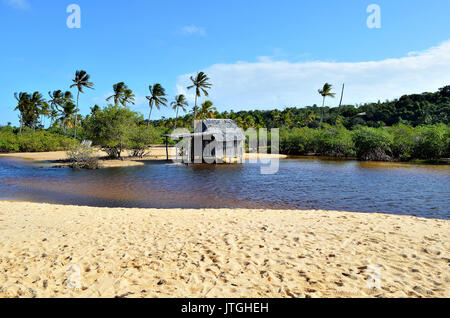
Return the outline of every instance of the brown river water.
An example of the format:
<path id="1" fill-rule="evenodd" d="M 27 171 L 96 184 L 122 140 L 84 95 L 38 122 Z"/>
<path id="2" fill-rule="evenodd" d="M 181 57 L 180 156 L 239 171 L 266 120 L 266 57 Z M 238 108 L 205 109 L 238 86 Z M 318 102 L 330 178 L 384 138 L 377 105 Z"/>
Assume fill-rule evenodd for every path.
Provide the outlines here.
<path id="1" fill-rule="evenodd" d="M 264 175 L 260 173 L 261 163 L 237 165 L 179 165 L 160 163 L 149 163 L 144 166 L 102 169 L 93 171 L 56 168 L 43 168 L 26 161 L 0 158 L 0 199 L 67 204 L 112 207 L 171 208 L 259 208 L 282 209 L 317 209 L 340 210 L 359 212 L 378 212 L 394 214 L 405 214 L 430 218 L 450 219 L 450 165 L 427 165 L 392 163 L 362 162 L 347 160 L 334 160 L 315 158 L 294 158 L 280 160 L 279 171 L 272 175 Z"/>

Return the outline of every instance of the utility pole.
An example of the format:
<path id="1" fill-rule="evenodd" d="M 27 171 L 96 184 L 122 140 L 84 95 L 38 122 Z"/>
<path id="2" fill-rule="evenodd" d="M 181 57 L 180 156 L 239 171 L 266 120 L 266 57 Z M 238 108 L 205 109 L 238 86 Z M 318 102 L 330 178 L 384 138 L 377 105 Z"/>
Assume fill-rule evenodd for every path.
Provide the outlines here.
<path id="1" fill-rule="evenodd" d="M 340 111 L 342 104 L 344 91 L 345 85 L 345 83 L 343 83 L 342 88 L 340 101 L 338 111 L 335 122 L 335 125 L 337 125 L 337 121 L 338 117 L 340 115 Z"/>

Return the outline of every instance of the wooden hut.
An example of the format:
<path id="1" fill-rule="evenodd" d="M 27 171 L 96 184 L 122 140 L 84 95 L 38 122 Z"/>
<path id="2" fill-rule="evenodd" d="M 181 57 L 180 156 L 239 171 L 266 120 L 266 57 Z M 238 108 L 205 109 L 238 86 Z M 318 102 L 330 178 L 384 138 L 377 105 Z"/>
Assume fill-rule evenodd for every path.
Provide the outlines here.
<path id="1" fill-rule="evenodd" d="M 185 163 L 242 163 L 244 151 L 245 136 L 241 128 L 239 128 L 233 120 L 227 119 L 208 119 L 195 121 L 195 127 L 194 132 L 190 133 L 167 135 L 172 139 L 177 140 L 182 139 L 178 142 L 176 151 L 177 157 L 177 161 Z"/>

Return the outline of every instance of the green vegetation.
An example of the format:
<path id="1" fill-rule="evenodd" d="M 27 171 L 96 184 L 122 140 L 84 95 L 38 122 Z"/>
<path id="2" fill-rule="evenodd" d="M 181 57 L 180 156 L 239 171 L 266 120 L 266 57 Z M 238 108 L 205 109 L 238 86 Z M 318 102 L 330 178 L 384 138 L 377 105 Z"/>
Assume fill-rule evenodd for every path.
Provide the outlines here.
<path id="1" fill-rule="evenodd" d="M 195 88 L 195 102 L 193 110 L 193 118 L 197 119 L 197 101 L 199 97 L 200 99 L 202 92 L 207 98 L 208 96 L 208 92 L 207 90 L 211 88 L 212 84 L 208 82 L 210 80 L 208 76 L 203 72 L 198 72 L 195 77 L 191 76 L 190 79 L 192 83 L 192 85 L 188 86 L 187 89 L 190 90 L 194 88 Z"/>
<path id="2" fill-rule="evenodd" d="M 71 85 L 70 88 L 77 87 L 77 102 L 75 112 L 75 117 L 74 124 L 75 122 L 74 131 L 74 137 L 77 138 L 78 115 L 79 107 L 79 96 L 80 92 L 84 94 L 83 88 L 88 88 L 92 89 L 94 85 L 93 83 L 89 81 L 90 77 L 91 76 L 85 72 L 87 71 L 82 70 L 80 71 L 76 71 L 75 78 L 72 80 L 74 84 Z"/>
<path id="3" fill-rule="evenodd" d="M 178 113 L 180 109 L 184 112 L 186 112 L 187 111 L 188 103 L 184 95 L 182 94 L 175 96 L 175 100 L 172 102 L 171 103 L 172 109 L 176 110 L 175 124 L 174 128 L 176 129 L 177 127 Z"/>
<path id="4" fill-rule="evenodd" d="M 341 157 L 356 157 L 361 160 L 392 161 L 407 161 L 415 159 L 434 160 L 450 156 L 449 146 L 450 126 L 442 124 L 416 127 L 410 127 L 402 124 L 391 127 L 379 128 L 360 126 L 353 130 L 348 130 L 342 126 L 333 126 L 325 124 L 323 129 L 302 128 L 284 129 L 280 130 L 280 153 L 295 155 L 305 155 L 310 154 Z"/>
<path id="5" fill-rule="evenodd" d="M 146 97 L 149 102 L 149 108 L 150 108 L 148 120 L 147 125 L 149 125 L 152 111 L 154 106 L 159 110 L 161 106 L 167 107 L 167 102 L 165 90 L 161 85 L 157 83 L 152 86 L 150 84 L 149 88 L 150 96 L 146 96 Z"/>
<path id="6" fill-rule="evenodd" d="M 375 128 L 392 126 L 400 124 L 414 127 L 424 125 L 432 125 L 441 123 L 450 124 L 450 85 L 444 87 L 433 93 L 406 95 L 392 101 L 381 102 L 358 105 L 343 105 L 339 107 L 320 107 L 316 105 L 303 107 L 288 107 L 281 110 L 265 110 L 213 112 L 211 118 L 227 118 L 235 120 L 240 127 L 245 128 L 249 127 L 262 128 L 296 128 L 303 127 L 316 128 L 320 127 L 320 117 L 324 123 L 332 125 L 340 124 L 349 130 L 359 126 L 366 126 Z M 192 128 L 193 111 L 178 119 L 177 127 Z M 153 126 L 173 127 L 174 123 L 173 119 L 163 119 L 152 121 Z"/>
<path id="7" fill-rule="evenodd" d="M 77 141 L 62 135 L 56 134 L 46 131 L 33 131 L 29 129 L 24 129 L 21 134 L 16 132 L 10 127 L 0 128 L 0 153 L 25 152 L 37 152 L 56 151 L 65 150 L 78 143 Z"/>
<path id="8" fill-rule="evenodd" d="M 103 110 L 98 109 L 91 115 L 86 118 L 83 125 L 86 136 L 91 140 L 95 146 L 100 146 L 112 158 L 120 158 L 124 150 L 132 149 L 135 156 L 143 156 L 147 148 L 152 144 L 160 141 L 158 132 L 153 127 L 146 127 L 143 116 L 131 110 L 127 107 L 116 105 L 107 105 Z"/>
<path id="9" fill-rule="evenodd" d="M 67 153 L 68 158 L 71 163 L 72 168 L 79 169 L 89 169 L 93 170 L 99 168 L 99 162 L 94 150 L 91 146 L 91 142 L 82 142 L 81 144 L 70 147 Z"/>
<path id="10" fill-rule="evenodd" d="M 332 88 L 332 85 L 328 83 L 325 83 L 322 89 L 319 89 L 318 92 L 323 98 L 322 109 L 321 107 L 320 125 L 318 126 L 322 127 L 324 113 L 325 99 L 327 96 L 333 98 L 335 97 L 335 93 L 333 93 L 331 92 Z"/>
<path id="11" fill-rule="evenodd" d="M 192 83 L 187 89 L 195 89 L 195 104 L 190 112 L 185 95 L 177 95 L 170 104 L 175 113 L 175 118 L 163 118 L 159 120 L 150 120 L 153 107 L 167 106 L 168 101 L 166 91 L 159 83 L 149 86 L 149 117 L 146 121 L 142 115 L 129 109 L 129 105 L 135 103 L 135 95 L 123 81 L 113 85 L 113 94 L 106 99 L 113 102 L 102 108 L 96 104 L 91 109 L 91 113 L 84 117 L 78 114 L 79 96 L 85 87 L 92 89 L 94 85 L 85 71 L 77 71 L 71 88 L 77 88 L 77 100 L 75 104 L 71 91 L 51 91 L 47 102 L 39 92 L 28 93 L 24 92 L 14 94 L 18 103 L 13 108 L 19 112 L 20 128 L 0 127 L 0 152 L 65 150 L 78 144 L 83 140 L 89 140 L 106 151 L 113 158 L 120 158 L 125 150 L 131 150 L 134 156 L 143 156 L 150 145 L 163 142 L 162 136 L 176 128 L 192 129 L 194 119 L 233 119 L 241 128 L 280 128 L 280 152 L 289 155 L 303 155 L 310 154 L 343 157 L 356 157 L 362 160 L 401 161 L 420 160 L 437 160 L 450 157 L 450 86 L 446 86 L 433 93 L 406 95 L 397 100 L 357 105 L 342 105 L 343 84 L 339 107 L 325 107 L 326 97 L 335 97 L 332 85 L 327 83 L 318 91 L 321 97 L 322 107 L 316 105 L 299 108 L 291 107 L 283 110 L 219 112 L 211 100 L 206 100 L 197 108 L 198 97 L 208 96 L 208 91 L 212 86 L 207 75 L 201 72 L 190 78 Z M 45 130 L 45 118 L 50 118 L 50 126 Z M 179 117 L 179 110 L 188 113 Z"/>

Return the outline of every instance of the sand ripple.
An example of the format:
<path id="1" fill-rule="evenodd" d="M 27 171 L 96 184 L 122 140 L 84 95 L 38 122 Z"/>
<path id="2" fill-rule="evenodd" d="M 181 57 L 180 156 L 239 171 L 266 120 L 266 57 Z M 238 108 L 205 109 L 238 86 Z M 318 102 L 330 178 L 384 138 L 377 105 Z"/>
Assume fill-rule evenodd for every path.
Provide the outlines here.
<path id="1" fill-rule="evenodd" d="M 0 202 L 0 296 L 5 297 L 450 297 L 450 221 L 424 219 L 405 216 L 324 211 L 189 210 L 124 209 L 79 207 L 20 202 Z"/>

